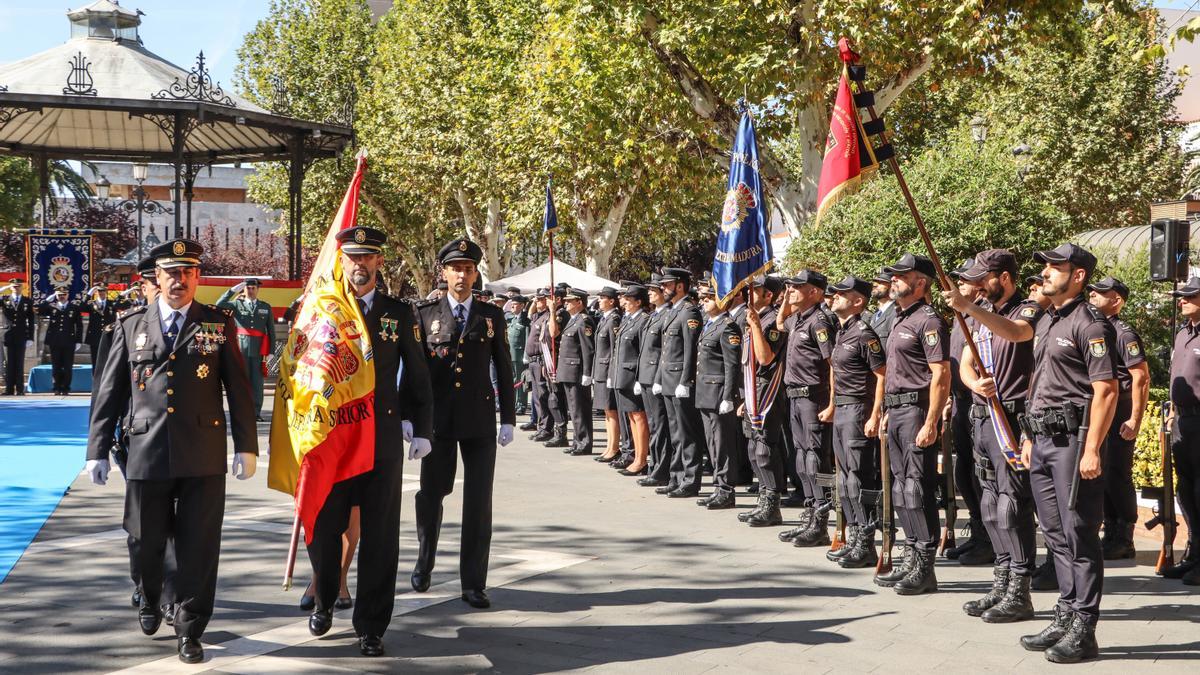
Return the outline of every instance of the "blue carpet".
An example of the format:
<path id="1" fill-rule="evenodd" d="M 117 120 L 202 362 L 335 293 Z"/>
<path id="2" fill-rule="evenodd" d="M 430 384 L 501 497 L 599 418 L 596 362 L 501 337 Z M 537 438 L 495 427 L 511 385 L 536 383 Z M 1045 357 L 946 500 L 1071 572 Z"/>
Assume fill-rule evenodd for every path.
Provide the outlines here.
<path id="1" fill-rule="evenodd" d="M 56 507 L 83 467 L 85 456 L 89 400 L 84 398 L 72 400 L 39 400 L 26 398 L 0 401 L 0 583 L 4 580 Z"/>

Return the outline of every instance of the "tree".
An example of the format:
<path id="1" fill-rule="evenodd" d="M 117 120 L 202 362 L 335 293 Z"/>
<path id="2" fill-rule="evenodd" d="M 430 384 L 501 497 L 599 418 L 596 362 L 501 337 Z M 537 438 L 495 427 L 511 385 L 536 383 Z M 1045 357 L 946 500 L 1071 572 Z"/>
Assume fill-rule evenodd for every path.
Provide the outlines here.
<path id="1" fill-rule="evenodd" d="M 10 230 L 17 227 L 26 227 L 32 222 L 34 205 L 38 197 L 38 179 L 31 169 L 27 159 L 18 157 L 0 157 L 0 230 Z"/>
<path id="2" fill-rule="evenodd" d="M 940 79 L 977 76 L 1029 36 L 1053 36 L 1064 22 L 1074 21 L 1081 1 L 1018 0 L 995 2 L 932 1 L 880 3 L 874 0 L 855 0 L 746 3 L 740 0 L 716 0 L 704 4 L 671 0 L 634 0 L 628 4 L 642 11 L 642 34 L 697 116 L 710 125 L 727 146 L 733 144 L 738 118 L 731 100 L 741 95 L 762 106 L 781 105 L 786 112 L 761 125 L 760 166 L 770 200 L 795 236 L 815 208 L 816 191 L 829 117 L 828 100 L 841 65 L 832 46 L 842 36 L 849 36 L 865 55 L 878 111 L 885 111 L 919 79 L 932 71 Z"/>
<path id="3" fill-rule="evenodd" d="M 115 232 L 104 232 L 96 234 L 93 239 L 93 259 L 98 261 L 104 258 L 120 258 L 136 246 L 136 226 L 130 214 L 113 202 L 90 201 L 82 206 L 75 206 L 59 211 L 57 216 L 51 223 L 51 227 L 70 229 L 115 230 Z"/>

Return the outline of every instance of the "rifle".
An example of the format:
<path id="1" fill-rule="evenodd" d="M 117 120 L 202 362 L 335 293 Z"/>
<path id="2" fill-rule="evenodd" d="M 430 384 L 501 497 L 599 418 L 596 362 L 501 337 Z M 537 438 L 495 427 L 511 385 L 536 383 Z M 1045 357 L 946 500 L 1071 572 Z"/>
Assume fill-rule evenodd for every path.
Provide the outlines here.
<path id="1" fill-rule="evenodd" d="M 943 555 L 946 549 L 955 547 L 955 532 L 957 513 L 957 498 L 955 490 L 953 463 L 953 451 L 950 438 L 951 434 L 948 407 L 947 412 L 943 414 L 943 422 L 940 440 L 940 461 L 943 478 L 942 505 L 945 513 L 944 524 L 936 553 L 939 556 Z"/>
<path id="2" fill-rule="evenodd" d="M 1155 527 L 1161 525 L 1163 529 L 1163 539 L 1154 573 L 1161 575 L 1167 569 L 1174 566 L 1175 562 L 1173 546 L 1178 524 L 1176 519 L 1173 471 L 1173 458 L 1171 452 L 1171 432 L 1168 419 L 1171 413 L 1171 403 L 1165 400 L 1162 404 L 1162 417 L 1159 433 L 1159 441 L 1162 454 L 1161 463 L 1164 484 L 1160 487 L 1154 486 L 1142 487 L 1142 498 L 1156 499 L 1157 505 L 1154 509 L 1154 517 L 1144 524 L 1147 530 L 1151 530 Z"/>
<path id="3" fill-rule="evenodd" d="M 882 514 L 880 519 L 881 525 L 881 547 L 876 568 L 876 575 L 890 573 L 893 569 L 892 552 L 894 544 L 894 516 L 892 506 L 892 482 L 886 436 L 882 427 L 879 434 L 880 444 L 880 463 L 881 484 L 880 499 Z"/>
<path id="4" fill-rule="evenodd" d="M 832 494 L 832 503 L 836 514 L 835 533 L 829 551 L 834 552 L 839 550 L 845 546 L 846 542 L 846 524 L 842 500 L 842 496 L 838 487 L 838 482 L 837 478 L 840 474 L 839 465 L 835 454 L 834 461 L 834 467 L 835 471 L 831 480 Z"/>

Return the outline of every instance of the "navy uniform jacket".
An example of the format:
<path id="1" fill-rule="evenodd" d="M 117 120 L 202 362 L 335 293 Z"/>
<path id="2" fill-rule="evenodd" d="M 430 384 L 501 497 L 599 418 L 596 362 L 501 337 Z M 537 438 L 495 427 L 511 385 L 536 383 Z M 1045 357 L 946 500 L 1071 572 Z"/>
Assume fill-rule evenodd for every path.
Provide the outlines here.
<path id="1" fill-rule="evenodd" d="M 644 388 L 649 388 L 656 381 L 661 357 L 662 337 L 665 320 L 670 312 L 670 308 L 659 311 L 649 310 L 649 315 L 642 327 L 640 339 L 641 352 L 639 358 L 637 380 Z"/>
<path id="2" fill-rule="evenodd" d="M 496 435 L 496 397 L 498 393 L 501 424 L 515 424 L 515 393 L 513 387 L 513 371 L 507 337 L 507 327 L 502 309 L 479 300 L 472 300 L 462 335 L 455 337 L 455 320 L 448 299 L 444 296 L 438 300 L 418 303 L 417 310 L 425 342 L 425 351 L 433 393 L 433 432 L 435 438 L 446 440 L 471 439 Z M 498 392 L 493 390 L 490 369 L 494 363 Z"/>
<path id="3" fill-rule="evenodd" d="M 594 324 L 590 316 L 585 312 L 580 312 L 570 318 L 560 334 L 557 357 L 556 382 L 570 384 L 580 384 L 583 376 L 593 376 Z"/>
<path id="4" fill-rule="evenodd" d="M 371 338 L 375 376 L 376 445 L 375 452 L 376 462 L 402 460 L 402 443 L 398 442 L 402 435 L 402 419 L 412 422 L 414 437 L 432 439 L 434 410 L 429 368 L 422 344 L 422 335 L 411 305 L 377 291 L 365 319 Z M 403 371 L 397 386 L 397 376 L 402 364 Z"/>
<path id="5" fill-rule="evenodd" d="M 628 315 L 622 321 L 616 336 L 614 352 L 610 374 L 613 388 L 631 391 L 638 380 L 638 372 L 642 351 L 642 334 L 650 317 L 644 309 L 638 312 L 636 316 Z"/>
<path id="6" fill-rule="evenodd" d="M 84 342 L 91 346 L 93 350 L 97 348 L 101 335 L 105 328 L 116 320 L 118 308 L 113 301 L 106 300 L 102 309 L 98 302 L 90 302 L 83 306 L 89 315 Z"/>
<path id="7" fill-rule="evenodd" d="M 697 361 L 696 408 L 704 410 L 717 410 L 722 400 L 737 403 L 741 368 L 741 335 L 737 325 L 724 313 L 705 325 L 699 340 Z"/>
<path id="8" fill-rule="evenodd" d="M 4 327 L 3 345 L 14 346 L 33 339 L 35 323 L 32 302 L 30 298 L 22 296 L 14 302 L 11 292 L 0 295 L 0 307 L 4 320 Z"/>
<path id="9" fill-rule="evenodd" d="M 604 384 L 611 375 L 610 366 L 616 342 L 616 335 L 621 325 L 622 319 L 622 314 L 620 310 L 615 309 L 599 320 L 596 331 L 594 344 L 595 348 L 593 369 L 594 379 L 599 383 Z"/>
<path id="10" fill-rule="evenodd" d="M 875 332 L 885 349 L 893 327 L 896 321 L 898 307 L 893 300 L 882 313 L 877 317 L 871 315 L 869 325 Z"/>
<path id="11" fill-rule="evenodd" d="M 226 418 L 220 395 L 224 387 L 235 451 L 258 454 L 256 423 L 251 391 L 238 345 L 233 320 L 217 308 L 192 302 L 173 349 L 165 344 L 157 301 L 144 309 L 132 310 L 117 320 L 112 331 L 112 343 L 106 355 L 100 382 L 93 397 L 87 452 L 87 459 L 104 459 L 108 455 L 118 417 L 126 415 L 122 425 L 129 435 L 128 479 L 159 480 L 224 474 L 227 465 Z"/>
<path id="12" fill-rule="evenodd" d="M 693 388 L 696 377 L 696 349 L 703 323 L 699 308 L 685 299 L 682 304 L 668 311 L 668 316 L 664 320 L 661 361 L 657 376 L 657 382 L 661 385 L 663 395 L 674 396 L 678 384 Z"/>
<path id="13" fill-rule="evenodd" d="M 68 302 L 64 308 L 60 309 L 56 303 L 48 300 L 43 302 L 38 313 L 48 319 L 44 341 L 46 345 L 56 347 L 73 347 L 80 342 L 83 336 L 83 326 L 80 307 L 77 303 Z"/>

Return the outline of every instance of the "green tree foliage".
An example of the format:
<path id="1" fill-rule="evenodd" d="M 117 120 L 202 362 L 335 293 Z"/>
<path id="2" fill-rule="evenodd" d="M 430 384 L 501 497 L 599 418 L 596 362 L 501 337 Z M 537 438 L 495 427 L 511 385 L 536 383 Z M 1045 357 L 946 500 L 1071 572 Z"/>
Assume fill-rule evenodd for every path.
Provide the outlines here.
<path id="1" fill-rule="evenodd" d="M 38 181 L 26 158 L 14 157 L 0 157 L 0 230 L 8 230 L 29 225 L 33 217 L 33 210 L 38 194 Z"/>

